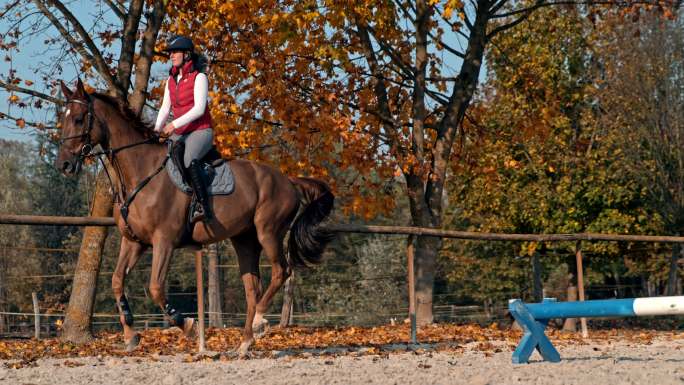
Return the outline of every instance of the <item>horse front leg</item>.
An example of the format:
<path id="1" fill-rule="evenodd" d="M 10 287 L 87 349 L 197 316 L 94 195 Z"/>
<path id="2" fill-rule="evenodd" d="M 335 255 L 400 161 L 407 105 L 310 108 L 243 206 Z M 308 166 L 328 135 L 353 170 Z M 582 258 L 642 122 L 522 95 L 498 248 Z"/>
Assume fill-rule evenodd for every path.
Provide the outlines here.
<path id="1" fill-rule="evenodd" d="M 165 280 L 168 272 L 170 260 L 174 250 L 171 242 L 165 240 L 153 243 L 153 255 L 149 289 L 153 301 L 160 307 L 171 326 L 180 328 L 186 336 L 191 336 L 194 329 L 194 319 L 190 317 L 186 317 L 171 304 L 166 301 L 165 290 Z"/>
<path id="2" fill-rule="evenodd" d="M 140 339 L 133 326 L 134 320 L 132 312 L 124 291 L 125 280 L 126 276 L 135 265 L 145 250 L 145 246 L 139 243 L 122 238 L 117 264 L 112 277 L 112 286 L 113 292 L 120 318 L 120 322 L 123 328 L 124 336 L 125 349 L 130 352 L 136 348 Z"/>

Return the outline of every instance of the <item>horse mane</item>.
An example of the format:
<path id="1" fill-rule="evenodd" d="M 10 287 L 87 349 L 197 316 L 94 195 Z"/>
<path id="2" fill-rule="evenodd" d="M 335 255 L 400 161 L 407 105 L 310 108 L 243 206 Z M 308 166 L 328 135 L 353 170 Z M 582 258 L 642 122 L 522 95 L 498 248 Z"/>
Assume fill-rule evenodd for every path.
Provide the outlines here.
<path id="1" fill-rule="evenodd" d="M 130 122 L 133 128 L 147 139 L 154 136 L 154 126 L 151 124 L 143 120 L 131 110 L 127 103 L 119 98 L 100 93 L 93 93 L 89 95 L 94 97 L 116 108 L 128 122 Z"/>

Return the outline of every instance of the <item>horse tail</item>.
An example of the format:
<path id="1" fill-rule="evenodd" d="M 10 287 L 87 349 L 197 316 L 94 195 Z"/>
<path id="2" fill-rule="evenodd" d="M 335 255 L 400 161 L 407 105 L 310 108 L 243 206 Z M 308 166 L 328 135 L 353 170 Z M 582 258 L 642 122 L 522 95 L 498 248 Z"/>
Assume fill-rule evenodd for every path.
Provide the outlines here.
<path id="1" fill-rule="evenodd" d="M 290 181 L 302 193 L 305 203 L 304 209 L 293 222 L 290 231 L 288 248 L 291 262 L 294 266 L 307 267 L 321 262 L 322 253 L 327 243 L 334 237 L 333 233 L 318 226 L 331 212 L 334 202 L 334 197 L 328 185 L 321 181 L 312 178 L 290 177 Z"/>

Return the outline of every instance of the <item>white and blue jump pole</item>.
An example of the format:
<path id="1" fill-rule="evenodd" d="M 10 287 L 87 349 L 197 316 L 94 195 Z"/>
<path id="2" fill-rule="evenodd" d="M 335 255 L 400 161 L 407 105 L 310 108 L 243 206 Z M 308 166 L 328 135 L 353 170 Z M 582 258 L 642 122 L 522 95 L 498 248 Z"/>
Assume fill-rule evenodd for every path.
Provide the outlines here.
<path id="1" fill-rule="evenodd" d="M 525 304 L 522 300 L 516 299 L 509 301 L 509 310 L 511 314 L 523 329 L 524 334 L 512 357 L 513 364 L 527 363 L 535 347 L 545 361 L 560 362 L 560 356 L 545 334 L 544 330 L 550 319 L 559 318 L 633 317 L 638 316 L 677 315 L 684 314 L 684 296 L 673 296 L 671 297 L 654 297 L 625 299 L 595 300 L 575 302 L 558 302 L 554 299 L 544 299 L 542 303 Z"/>

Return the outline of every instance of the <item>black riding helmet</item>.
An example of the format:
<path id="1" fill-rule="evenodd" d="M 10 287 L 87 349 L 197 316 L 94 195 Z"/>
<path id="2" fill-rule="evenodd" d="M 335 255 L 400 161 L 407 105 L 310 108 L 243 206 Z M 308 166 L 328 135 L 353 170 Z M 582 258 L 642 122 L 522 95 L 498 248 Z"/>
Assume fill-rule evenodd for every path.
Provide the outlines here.
<path id="1" fill-rule="evenodd" d="M 167 52 L 174 51 L 185 51 L 192 52 L 194 49 L 194 45 L 191 39 L 185 36 L 177 35 L 172 37 L 168 40 L 167 47 L 163 50 Z"/>

